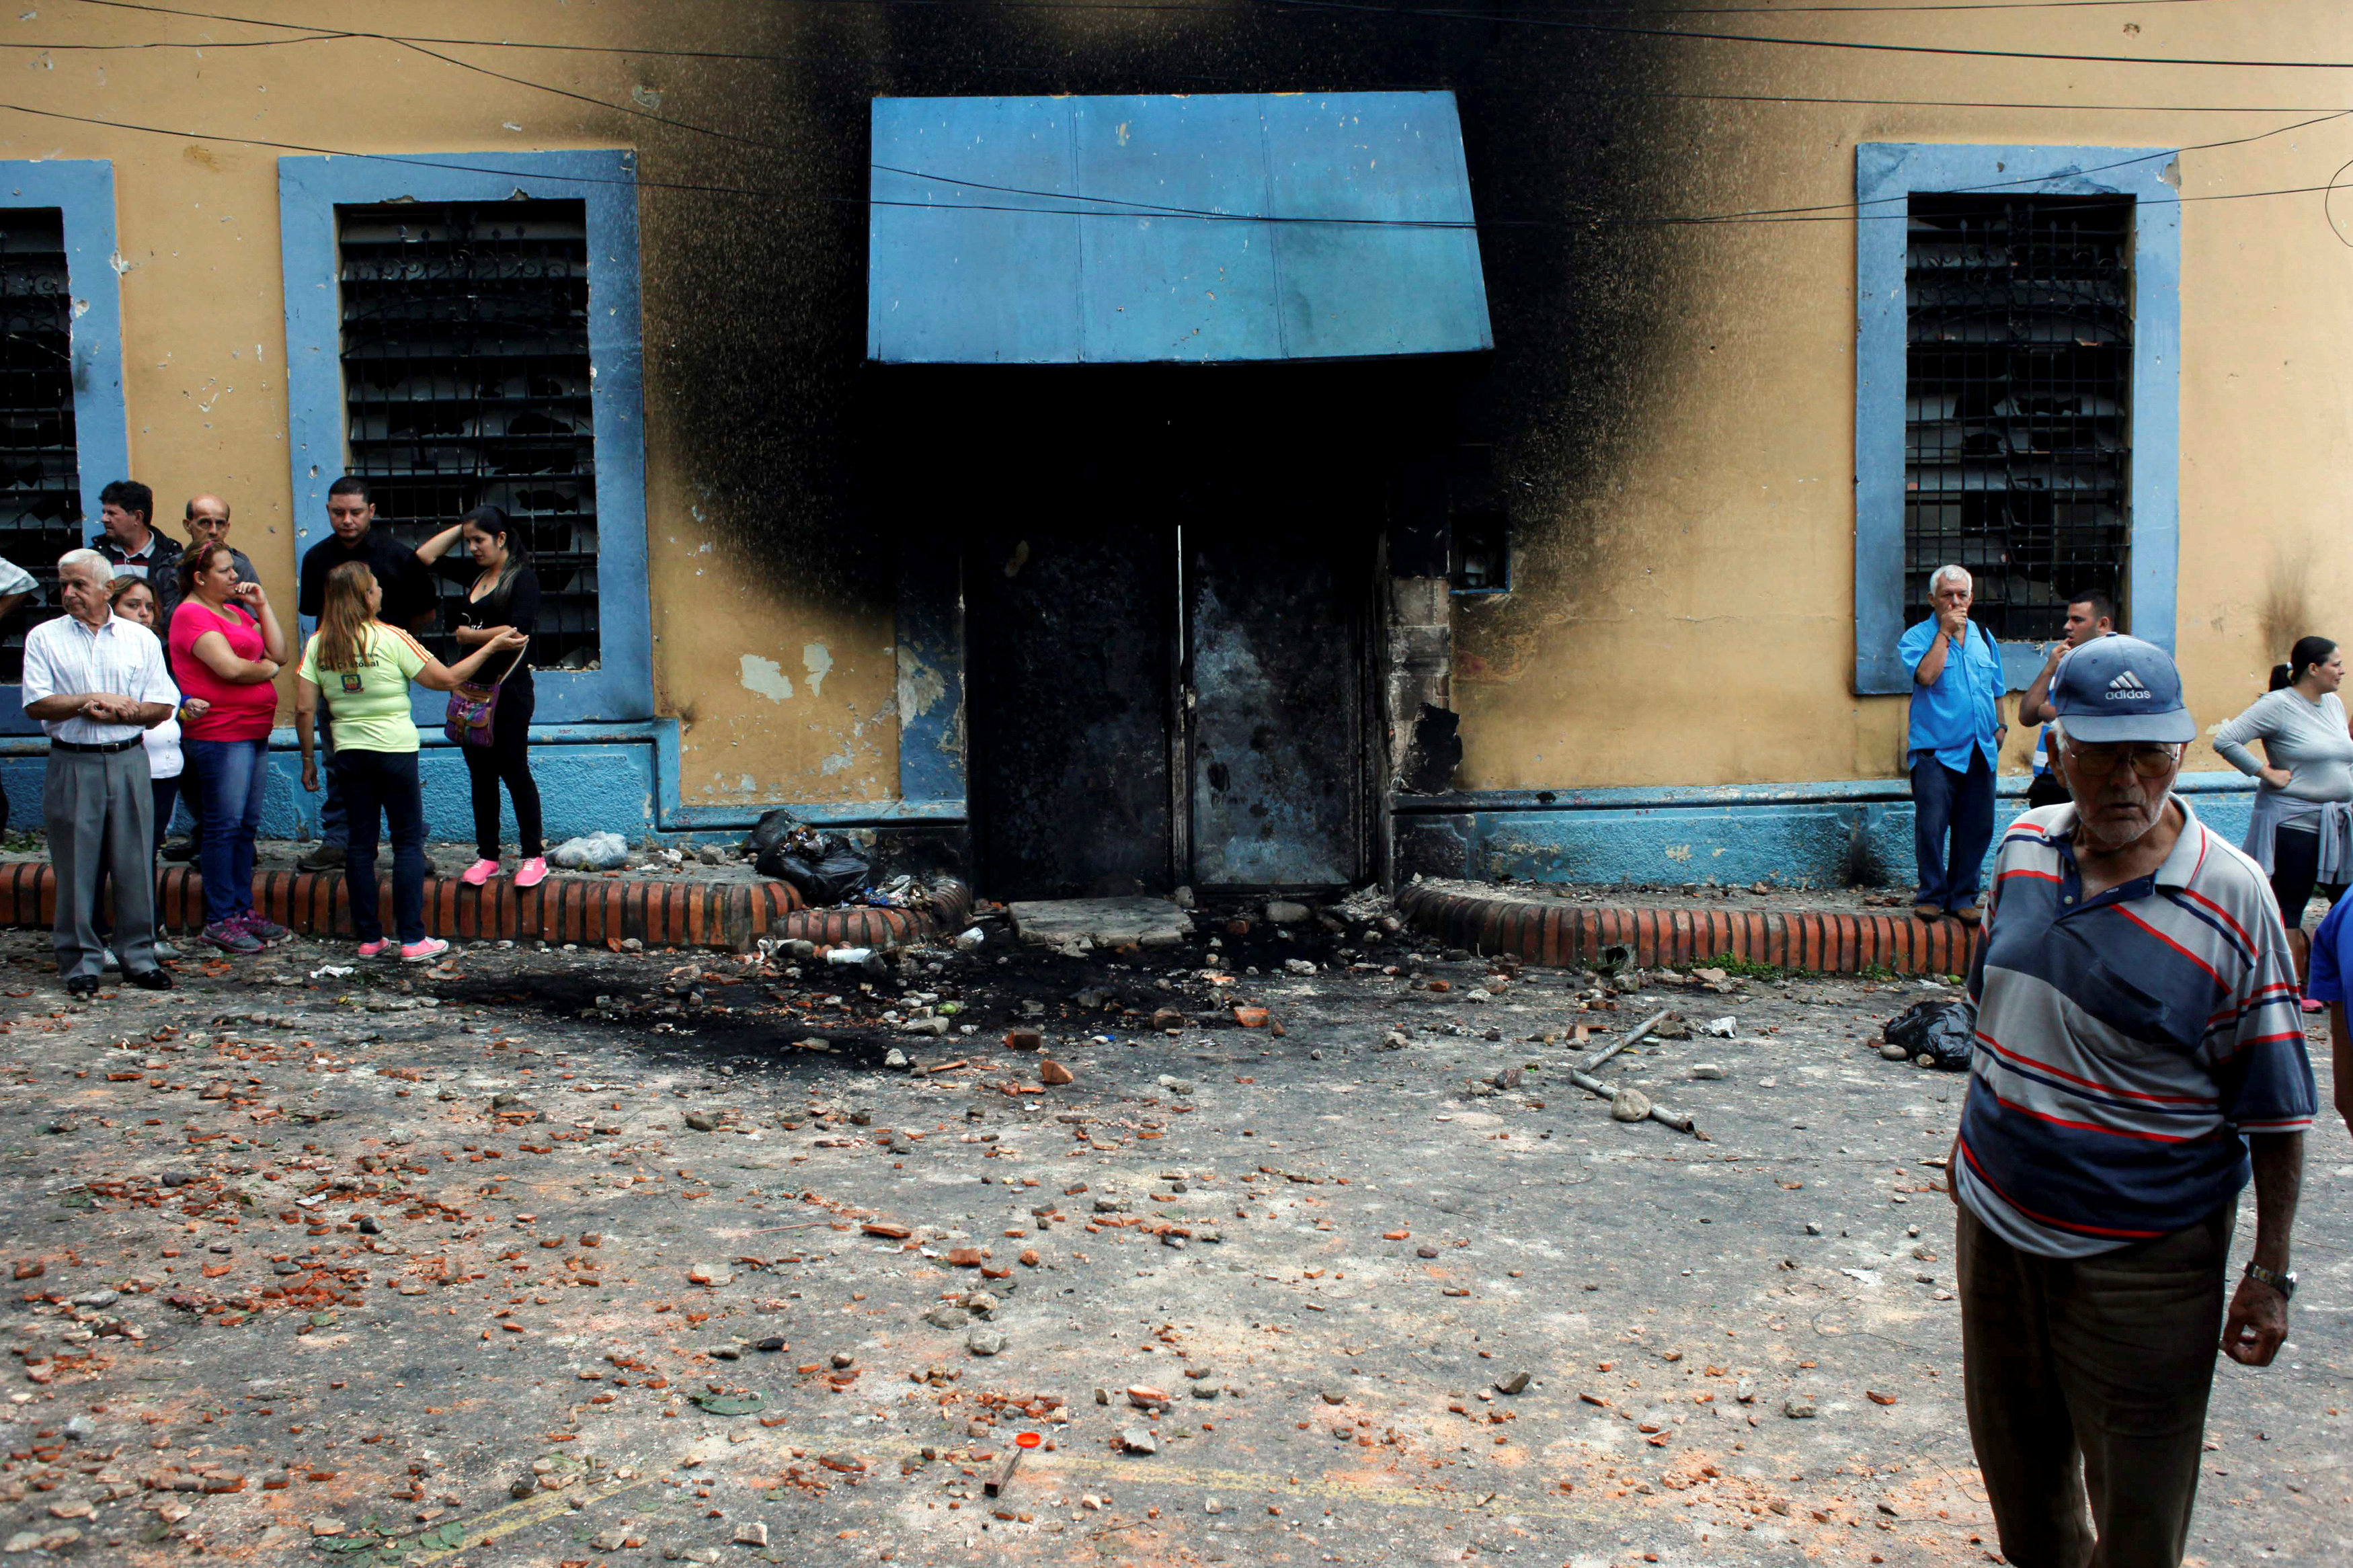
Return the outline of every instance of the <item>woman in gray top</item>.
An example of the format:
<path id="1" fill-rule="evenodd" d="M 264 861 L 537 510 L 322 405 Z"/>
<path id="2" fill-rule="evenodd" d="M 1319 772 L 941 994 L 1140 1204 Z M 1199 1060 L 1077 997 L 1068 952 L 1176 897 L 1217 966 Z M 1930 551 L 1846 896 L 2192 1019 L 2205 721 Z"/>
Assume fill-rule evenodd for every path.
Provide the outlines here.
<path id="1" fill-rule="evenodd" d="M 2245 850 L 2268 873 L 2302 973 L 2307 950 L 2301 929 L 2305 910 L 2316 884 L 2333 905 L 2353 873 L 2353 735 L 2338 689 L 2346 669 L 2336 643 L 2309 636 L 2294 645 L 2290 663 L 2274 668 L 2271 690 L 2214 733 L 2214 749 L 2241 772 L 2260 779 Z M 2269 765 L 2259 764 L 2246 742 L 2262 739 Z"/>

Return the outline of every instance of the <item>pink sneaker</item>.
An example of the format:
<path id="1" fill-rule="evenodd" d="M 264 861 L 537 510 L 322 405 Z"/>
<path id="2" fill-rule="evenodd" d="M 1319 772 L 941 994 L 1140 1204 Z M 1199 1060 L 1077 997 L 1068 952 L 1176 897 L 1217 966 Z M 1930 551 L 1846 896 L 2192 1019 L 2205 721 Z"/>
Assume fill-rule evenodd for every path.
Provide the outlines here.
<path id="1" fill-rule="evenodd" d="M 418 942 L 402 944 L 399 951 L 402 961 L 406 963 L 427 962 L 440 956 L 448 951 L 448 944 L 446 941 L 428 937 Z"/>
<path id="2" fill-rule="evenodd" d="M 480 887 L 498 874 L 500 864 L 496 859 L 478 859 L 461 874 L 462 880 L 469 885 Z"/>
<path id="3" fill-rule="evenodd" d="M 549 868 L 544 857 L 534 857 L 523 860 L 514 878 L 514 886 L 519 889 L 527 889 L 537 886 L 545 879 L 549 872 Z"/>
<path id="4" fill-rule="evenodd" d="M 388 939 L 379 939 L 375 941 L 360 943 L 356 950 L 356 955 L 363 960 L 372 960 L 382 956 L 391 944 Z"/>

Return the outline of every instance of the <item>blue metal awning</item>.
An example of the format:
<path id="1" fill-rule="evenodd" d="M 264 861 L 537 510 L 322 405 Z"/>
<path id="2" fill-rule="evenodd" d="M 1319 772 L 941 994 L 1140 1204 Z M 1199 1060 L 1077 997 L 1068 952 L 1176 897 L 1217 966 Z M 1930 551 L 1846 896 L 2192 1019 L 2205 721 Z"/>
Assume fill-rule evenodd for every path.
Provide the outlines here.
<path id="1" fill-rule="evenodd" d="M 872 105 L 868 357 L 884 363 L 1006 363 L 1320 360 L 1477 351 L 1493 344 L 1459 120 L 1451 91 L 1136 97 L 877 99 Z"/>

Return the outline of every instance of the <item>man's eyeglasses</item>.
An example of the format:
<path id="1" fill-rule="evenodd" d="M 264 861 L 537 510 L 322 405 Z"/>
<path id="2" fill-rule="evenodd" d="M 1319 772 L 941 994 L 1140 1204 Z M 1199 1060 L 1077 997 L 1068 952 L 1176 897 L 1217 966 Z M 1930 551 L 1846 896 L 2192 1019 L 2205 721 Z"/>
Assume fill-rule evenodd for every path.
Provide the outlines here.
<path id="1" fill-rule="evenodd" d="M 2086 775 L 2104 777 L 2112 773 L 2119 764 L 2128 761 L 2135 773 L 2143 778 L 2159 777 L 2179 765 L 2180 754 L 2179 747 L 2168 744 L 2143 745 L 2089 745 L 2070 742 L 2065 752 Z"/>

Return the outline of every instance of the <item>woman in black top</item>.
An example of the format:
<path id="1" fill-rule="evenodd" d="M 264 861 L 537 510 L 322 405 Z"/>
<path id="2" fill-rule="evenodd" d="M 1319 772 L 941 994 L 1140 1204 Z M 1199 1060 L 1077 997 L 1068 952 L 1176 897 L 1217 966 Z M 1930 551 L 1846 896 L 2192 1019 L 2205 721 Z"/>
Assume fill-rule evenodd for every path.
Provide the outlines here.
<path id="1" fill-rule="evenodd" d="M 527 731 L 536 700 L 526 649 L 507 658 L 491 658 L 473 679 L 480 684 L 499 683 L 489 746 L 461 745 L 470 773 L 479 860 L 463 873 L 464 882 L 480 887 L 499 873 L 501 839 L 499 785 L 503 781 L 513 801 L 523 859 L 513 879 L 518 889 L 537 886 L 549 874 L 542 834 L 541 800 L 528 764 Z M 417 559 L 467 588 L 452 633 L 462 649 L 471 649 L 510 629 L 528 634 L 534 630 L 540 591 L 522 531 L 511 528 L 503 510 L 486 503 L 417 549 Z M 461 563 L 442 560 L 462 537 L 469 559 Z"/>

